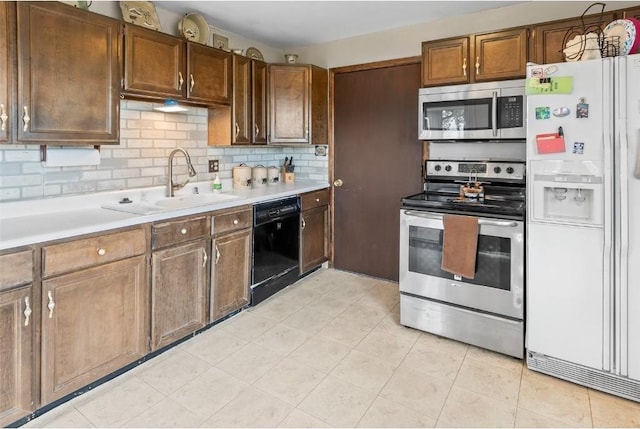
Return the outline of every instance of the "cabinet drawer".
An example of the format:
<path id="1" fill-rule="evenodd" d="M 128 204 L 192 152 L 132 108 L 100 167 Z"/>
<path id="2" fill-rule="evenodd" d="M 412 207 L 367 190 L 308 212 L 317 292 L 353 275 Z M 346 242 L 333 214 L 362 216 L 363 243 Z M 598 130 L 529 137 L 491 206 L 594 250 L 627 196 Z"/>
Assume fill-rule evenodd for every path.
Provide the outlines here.
<path id="1" fill-rule="evenodd" d="M 0 291 L 8 289 L 17 286 L 29 283 L 32 281 L 33 273 L 33 254 L 32 250 L 26 250 L 0 256 Z"/>
<path id="2" fill-rule="evenodd" d="M 253 210 L 251 206 L 243 206 L 236 208 L 219 212 L 215 212 L 212 218 L 212 234 L 216 236 L 228 232 L 252 227 L 253 223 Z"/>
<path id="3" fill-rule="evenodd" d="M 311 209 L 317 207 L 329 204 L 330 197 L 330 193 L 329 189 L 323 189 L 317 191 L 306 193 L 301 195 L 301 210 L 303 211 Z"/>
<path id="4" fill-rule="evenodd" d="M 209 236 L 209 230 L 208 217 L 202 216 L 203 217 L 191 218 L 156 224 L 152 228 L 152 248 L 156 249 Z"/>
<path id="5" fill-rule="evenodd" d="M 137 255 L 144 254 L 146 250 L 146 238 L 144 228 L 132 230 L 72 241 L 55 245 L 46 246 L 42 248 L 43 277 L 47 277 L 61 273 L 123 259 Z"/>

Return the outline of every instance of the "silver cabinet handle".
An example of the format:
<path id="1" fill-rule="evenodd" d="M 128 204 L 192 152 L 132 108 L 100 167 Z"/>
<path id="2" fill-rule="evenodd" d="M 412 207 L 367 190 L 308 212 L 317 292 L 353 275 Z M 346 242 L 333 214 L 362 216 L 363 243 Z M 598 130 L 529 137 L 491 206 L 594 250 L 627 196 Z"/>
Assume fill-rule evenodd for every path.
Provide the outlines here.
<path id="1" fill-rule="evenodd" d="M 341 187 L 343 185 L 343 181 L 340 179 L 335 179 L 333 183 L 335 187 Z"/>
<path id="2" fill-rule="evenodd" d="M 190 74 L 190 87 L 189 91 L 192 93 L 195 85 L 195 81 L 193 75 L 194 74 Z"/>
<path id="3" fill-rule="evenodd" d="M 304 218 L 301 217 L 301 229 L 304 230 L 306 226 L 306 222 Z"/>
<path id="4" fill-rule="evenodd" d="M 235 126 L 235 138 L 237 138 L 240 132 L 240 128 L 238 123 L 236 121 Z"/>
<path id="5" fill-rule="evenodd" d="M 466 76 L 467 76 L 467 60 L 465 57 L 463 60 L 463 65 L 462 67 L 463 71 L 463 75 Z"/>
<path id="6" fill-rule="evenodd" d="M 8 117 L 7 113 L 6 115 L 6 110 L 4 104 L 0 104 L 0 119 L 1 123 L 0 130 L 5 131 L 6 129 L 6 124 Z"/>
<path id="7" fill-rule="evenodd" d="M 258 137 L 259 135 L 259 128 L 257 124 L 255 124 L 255 137 Z"/>
<path id="8" fill-rule="evenodd" d="M 53 299 L 53 296 L 52 291 L 48 291 L 47 296 L 48 294 L 48 304 L 47 306 L 49 310 L 49 316 L 47 317 L 52 318 L 53 316 L 53 312 L 56 305 Z"/>
<path id="9" fill-rule="evenodd" d="M 102 248 L 98 248 L 97 250 L 97 254 L 100 256 L 102 256 L 106 255 L 107 252 L 106 249 Z"/>
<path id="10" fill-rule="evenodd" d="M 215 264 L 217 265 L 220 259 L 221 255 L 217 245 L 216 243 L 215 247 L 216 255 L 215 260 Z"/>
<path id="11" fill-rule="evenodd" d="M 316 202 L 320 202 L 320 199 L 318 198 L 315 199 Z"/>
<path id="12" fill-rule="evenodd" d="M 184 80 L 181 72 L 178 73 L 179 77 L 179 90 L 181 90 L 184 82 Z"/>
<path id="13" fill-rule="evenodd" d="M 480 73 L 479 67 L 480 67 L 479 57 L 480 56 L 476 57 L 476 61 L 475 65 L 476 69 L 476 75 L 479 75 Z"/>
<path id="14" fill-rule="evenodd" d="M 180 232 L 182 235 L 186 235 L 187 234 L 187 230 L 186 228 L 182 228 L 180 231 Z"/>
<path id="15" fill-rule="evenodd" d="M 203 265 L 201 266 L 205 267 L 208 260 L 208 256 L 207 253 L 205 249 L 203 249 Z"/>
<path id="16" fill-rule="evenodd" d="M 25 305 L 25 309 L 23 313 L 25 318 L 24 327 L 25 325 L 25 327 L 29 325 L 30 317 L 32 313 L 32 310 L 30 306 L 29 297 L 25 297 L 24 299 Z"/>
<path id="17" fill-rule="evenodd" d="M 28 107 L 26 106 L 24 106 L 23 111 L 24 109 L 23 120 L 24 124 L 23 129 L 24 132 L 28 131 L 28 127 L 31 119 L 28 112 Z"/>
<path id="18" fill-rule="evenodd" d="M 238 219 L 234 219 L 233 222 L 234 225 L 238 225 L 239 222 Z"/>

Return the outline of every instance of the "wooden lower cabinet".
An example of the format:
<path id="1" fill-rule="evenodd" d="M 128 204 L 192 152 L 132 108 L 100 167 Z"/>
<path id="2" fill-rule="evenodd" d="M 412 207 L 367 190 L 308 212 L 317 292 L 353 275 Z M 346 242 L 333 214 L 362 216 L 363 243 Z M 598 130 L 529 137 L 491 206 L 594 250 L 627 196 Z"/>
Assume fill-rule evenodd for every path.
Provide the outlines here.
<path id="1" fill-rule="evenodd" d="M 18 288 L 4 291 L 0 291 L 0 383 L 1 387 L 0 398 L 0 427 L 4 427 L 10 423 L 27 415 L 34 410 L 33 381 L 34 358 L 33 354 L 34 320 L 37 309 L 33 307 L 32 284 Z M 31 313 L 25 312 L 29 308 Z"/>
<path id="2" fill-rule="evenodd" d="M 250 299 L 249 291 L 251 280 L 251 262 L 252 242 L 253 206 L 241 206 L 234 208 L 217 211 L 212 215 L 212 232 L 213 236 L 212 249 L 210 320 L 215 321 L 248 304 Z"/>
<path id="3" fill-rule="evenodd" d="M 151 349 L 156 350 L 182 338 L 200 328 L 204 327 L 207 321 L 207 280 L 208 254 L 207 250 L 209 241 L 207 238 L 153 252 L 152 257 L 151 327 Z"/>
<path id="4" fill-rule="evenodd" d="M 300 274 L 303 274 L 320 265 L 329 259 L 329 245 L 328 240 L 330 191 L 327 189 L 320 190 L 306 193 L 301 195 L 300 238 Z"/>
<path id="5" fill-rule="evenodd" d="M 329 257 L 328 233 L 329 215 L 329 207 L 325 205 L 301 212 L 300 254 L 300 273 L 303 274 L 327 261 Z"/>
<path id="6" fill-rule="evenodd" d="M 211 300 L 211 321 L 217 320 L 249 303 L 249 294 L 251 263 L 251 247 L 252 231 L 250 227 L 237 232 L 229 233 L 214 238 L 212 245 L 212 253 L 214 260 L 212 267 Z"/>
<path id="7" fill-rule="evenodd" d="M 148 286 L 146 257 L 142 255 L 44 280 L 42 284 L 41 313 L 42 317 L 41 398 L 42 404 L 50 403 L 89 384 L 142 357 L 148 352 Z"/>

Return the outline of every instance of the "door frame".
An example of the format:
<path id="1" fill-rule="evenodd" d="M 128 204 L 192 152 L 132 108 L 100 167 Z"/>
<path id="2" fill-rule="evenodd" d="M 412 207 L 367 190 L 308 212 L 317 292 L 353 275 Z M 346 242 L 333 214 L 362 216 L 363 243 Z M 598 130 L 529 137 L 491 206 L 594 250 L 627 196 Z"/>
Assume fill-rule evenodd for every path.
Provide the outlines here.
<path id="1" fill-rule="evenodd" d="M 373 62 L 355 65 L 338 67 L 329 69 L 329 113 L 328 118 L 329 134 L 328 138 L 329 160 L 328 174 L 330 191 L 329 235 L 329 267 L 333 268 L 334 264 L 334 234 L 335 230 L 334 226 L 335 218 L 335 191 L 333 183 L 335 179 L 334 174 L 335 159 L 334 142 L 334 111 L 335 89 L 334 85 L 335 75 L 337 74 L 372 70 L 390 67 L 415 64 L 422 64 L 422 56 L 414 56 L 402 58 Z M 425 141 L 423 144 L 423 160 L 428 157 L 428 145 Z"/>

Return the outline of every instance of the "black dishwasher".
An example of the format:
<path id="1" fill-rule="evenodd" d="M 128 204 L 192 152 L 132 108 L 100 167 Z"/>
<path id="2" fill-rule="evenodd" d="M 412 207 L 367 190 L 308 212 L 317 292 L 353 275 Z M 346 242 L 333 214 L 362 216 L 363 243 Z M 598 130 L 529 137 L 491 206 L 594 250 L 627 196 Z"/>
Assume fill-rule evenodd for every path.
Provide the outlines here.
<path id="1" fill-rule="evenodd" d="M 300 206 L 299 197 L 293 197 L 254 205 L 253 253 L 252 258 L 252 272 L 251 305 L 255 305 L 282 289 L 296 281 L 299 276 L 299 230 Z"/>

